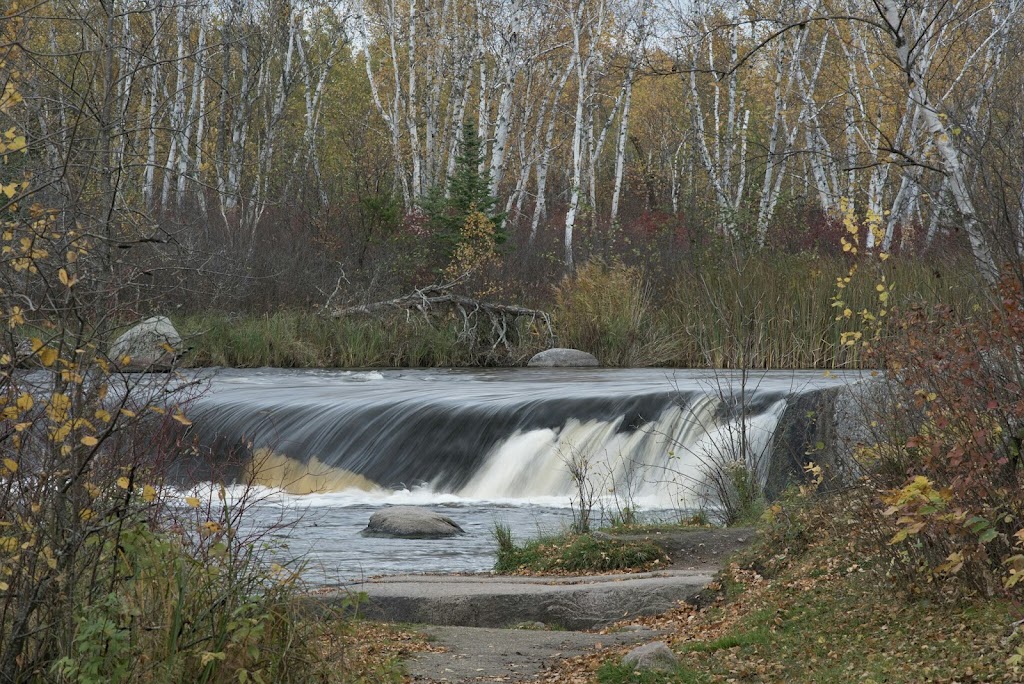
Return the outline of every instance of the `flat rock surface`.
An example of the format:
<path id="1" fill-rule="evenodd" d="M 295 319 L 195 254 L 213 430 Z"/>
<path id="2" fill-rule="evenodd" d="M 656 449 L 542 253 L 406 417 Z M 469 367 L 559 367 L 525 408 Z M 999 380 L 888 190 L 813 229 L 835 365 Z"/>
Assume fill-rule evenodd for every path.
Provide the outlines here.
<path id="1" fill-rule="evenodd" d="M 663 571 L 643 573 L 573 577 L 517 577 L 489 575 L 412 575 L 383 577 L 345 586 L 339 592 L 359 592 L 368 597 L 358 608 L 364 617 L 385 621 L 450 626 L 485 627 L 507 627 L 530 622 L 538 622 L 564 629 L 591 629 L 628 617 L 664 612 L 697 593 L 714 578 L 711 572 L 668 569 Z"/>
<path id="2" fill-rule="evenodd" d="M 658 633 L 650 630 L 626 631 L 610 634 L 600 634 L 583 632 L 431 626 L 422 629 L 436 645 L 446 648 L 446 652 L 434 652 L 421 654 L 407 664 L 407 671 L 414 682 L 521 682 L 536 679 L 547 663 L 605 648 L 643 643 L 657 637 Z"/>
<path id="3" fill-rule="evenodd" d="M 358 610 L 369 618 L 395 622 L 418 623 L 444 652 L 420 654 L 406 664 L 409 675 L 417 682 L 519 682 L 536 680 L 547 663 L 611 647 L 648 643 L 659 638 L 659 633 L 642 629 L 603 634 L 581 631 L 607 625 L 635 615 L 660 613 L 699 593 L 714 577 L 728 557 L 753 541 L 754 530 L 741 528 L 719 529 L 689 529 L 605 534 L 614 539 L 649 539 L 666 549 L 673 561 L 669 567 L 654 572 L 579 576 L 403 575 L 373 578 L 322 593 L 320 599 L 329 602 L 361 591 L 367 597 Z M 513 629 L 517 625 L 542 623 L 555 629 Z"/>

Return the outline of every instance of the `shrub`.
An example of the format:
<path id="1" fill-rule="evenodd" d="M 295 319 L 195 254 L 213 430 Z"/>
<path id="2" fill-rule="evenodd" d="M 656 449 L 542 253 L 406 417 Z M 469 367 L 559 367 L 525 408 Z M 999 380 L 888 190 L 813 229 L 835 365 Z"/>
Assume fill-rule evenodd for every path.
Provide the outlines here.
<path id="1" fill-rule="evenodd" d="M 885 536 L 877 541 L 889 560 L 889 573 L 916 591 L 969 589 L 988 595 L 998 591 L 1019 592 L 1018 582 L 1024 575 L 1024 492 L 1021 487 L 1021 438 L 1024 427 L 1024 403 L 1021 399 L 1024 364 L 1020 343 L 1024 330 L 1024 299 L 1018 273 L 1001 281 L 996 302 L 971 317 L 957 317 L 948 307 L 918 308 L 907 313 L 901 320 L 899 341 L 878 350 L 877 357 L 897 381 L 899 413 L 887 423 L 888 431 L 879 437 L 879 444 L 861 453 L 870 484 L 883 508 L 871 509 Z"/>
<path id="2" fill-rule="evenodd" d="M 501 573 L 521 573 L 560 574 L 619 571 L 645 571 L 667 560 L 664 551 L 654 543 L 647 541 L 625 541 L 607 538 L 601 538 L 588 534 L 547 537 L 527 542 L 522 545 L 515 545 L 507 528 L 500 533 L 495 529 L 495 537 L 498 541 L 498 549 L 495 571 Z"/>
<path id="3" fill-rule="evenodd" d="M 111 258 L 109 238 L 119 226 L 78 224 L 123 219 L 76 204 L 57 211 L 27 201 L 31 182 L 16 183 L 15 201 L 0 205 L 0 316 L 3 324 L 0 336 L 0 681 L 146 682 L 311 681 L 325 672 L 316 639 L 305 638 L 295 614 L 296 573 L 268 563 L 259 540 L 240 533 L 239 518 L 246 506 L 229 503 L 224 490 L 205 506 L 193 496 L 181 503 L 164 485 L 164 468 L 180 456 L 179 427 L 188 424 L 186 384 L 173 374 L 140 378 L 118 372 L 125 359 L 110 359 L 104 351 L 119 321 L 136 317 L 126 304 L 137 274 Z M 0 185 L 7 185 L 8 156 L 0 157 Z M 0 114 L 13 104 L 7 90 L 0 102 Z"/>
<path id="4" fill-rule="evenodd" d="M 555 320 L 561 345 L 582 349 L 595 355 L 603 365 L 625 367 L 654 366 L 665 364 L 675 357 L 680 337 L 660 325 L 653 314 L 651 289 L 646 285 L 642 274 L 634 268 L 592 261 L 579 268 L 573 276 L 565 278 L 556 290 Z"/>

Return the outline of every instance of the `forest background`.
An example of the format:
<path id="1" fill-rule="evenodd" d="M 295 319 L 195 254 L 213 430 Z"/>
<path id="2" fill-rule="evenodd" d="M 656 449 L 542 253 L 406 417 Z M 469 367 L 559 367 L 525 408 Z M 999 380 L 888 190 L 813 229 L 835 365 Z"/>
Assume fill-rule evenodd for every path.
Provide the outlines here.
<path id="1" fill-rule="evenodd" d="M 22 99 L 2 112 L 9 167 L 3 190 L 4 212 L 47 206 L 59 227 L 98 237 L 119 320 L 166 312 L 191 331 L 210 333 L 197 362 L 350 365 L 503 362 L 482 343 L 470 354 L 405 349 L 345 355 L 355 342 L 320 341 L 325 350 L 302 359 L 280 339 L 328 335 L 307 313 L 327 313 L 445 282 L 467 296 L 561 310 L 560 343 L 596 347 L 612 364 L 739 365 L 740 348 L 765 347 L 743 365 L 834 366 L 852 362 L 843 335 L 861 325 L 877 281 L 910 300 L 974 307 L 978 283 L 994 284 L 1001 266 L 1018 261 L 1023 246 L 1021 3 L 1009 0 L 694 2 L 651 0 L 317 0 L 13 3 L 5 10 L 2 79 Z M 623 320 L 626 331 L 584 331 L 572 312 L 597 320 L 610 307 L 657 319 L 658 333 L 630 354 L 608 338 L 651 335 Z M 865 292 L 845 302 L 836 289 L 858 258 L 875 264 Z M 263 318 L 251 340 L 238 339 L 239 319 Z M 599 301 L 626 284 L 629 303 Z M 759 342 L 734 340 L 742 329 Z M 703 338 L 686 349 L 682 336 Z"/>

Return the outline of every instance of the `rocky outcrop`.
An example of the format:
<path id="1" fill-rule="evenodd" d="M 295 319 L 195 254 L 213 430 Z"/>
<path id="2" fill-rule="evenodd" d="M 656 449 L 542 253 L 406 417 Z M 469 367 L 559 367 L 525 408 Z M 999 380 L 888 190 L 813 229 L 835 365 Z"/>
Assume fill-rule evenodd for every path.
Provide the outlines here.
<path id="1" fill-rule="evenodd" d="M 372 515 L 368 525 L 361 534 L 367 537 L 378 537 L 420 539 L 445 538 L 465 534 L 464 529 L 448 517 L 425 508 L 405 506 L 395 506 L 377 512 Z"/>
<path id="2" fill-rule="evenodd" d="M 859 446 L 874 444 L 877 440 L 878 426 L 886 424 L 901 403 L 905 403 L 899 385 L 879 375 L 831 388 L 805 392 L 789 398 L 773 439 L 773 449 L 765 483 L 765 495 L 770 499 L 777 499 L 789 484 L 807 481 L 803 467 L 812 462 L 822 468 L 823 485 L 826 489 L 842 487 L 856 480 L 862 473 L 854 456 Z"/>
<path id="3" fill-rule="evenodd" d="M 669 672 L 675 670 L 679 664 L 677 657 L 667 644 L 660 641 L 656 641 L 635 648 L 627 653 L 623 658 L 623 664 L 632 667 L 636 670 L 647 671 Z"/>
<path id="4" fill-rule="evenodd" d="M 596 357 L 586 352 L 568 348 L 553 348 L 541 352 L 533 356 L 529 361 L 527 365 L 531 367 L 596 367 L 600 365 Z"/>
<path id="5" fill-rule="evenodd" d="M 183 352 L 182 339 L 168 318 L 161 316 L 155 316 L 145 320 L 126 331 L 111 346 L 109 356 L 111 360 L 119 370 L 126 372 L 149 372 L 170 370 Z"/>

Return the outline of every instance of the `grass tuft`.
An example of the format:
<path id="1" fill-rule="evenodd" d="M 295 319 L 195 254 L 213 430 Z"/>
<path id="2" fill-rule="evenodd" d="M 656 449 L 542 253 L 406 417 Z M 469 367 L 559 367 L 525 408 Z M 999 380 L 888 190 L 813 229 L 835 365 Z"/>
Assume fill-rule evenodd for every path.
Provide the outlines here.
<path id="1" fill-rule="evenodd" d="M 668 560 L 663 550 L 654 543 L 647 541 L 624 541 L 599 538 L 589 534 L 545 537 L 518 545 L 513 542 L 508 528 L 498 525 L 493 533 L 498 543 L 498 550 L 495 571 L 508 574 L 579 574 L 618 571 L 645 571 L 663 564 Z"/>

